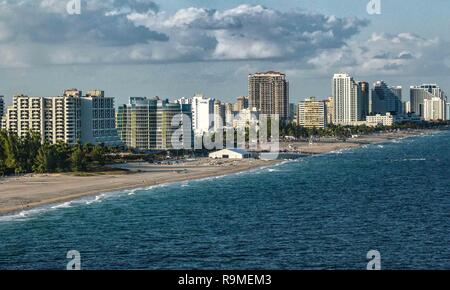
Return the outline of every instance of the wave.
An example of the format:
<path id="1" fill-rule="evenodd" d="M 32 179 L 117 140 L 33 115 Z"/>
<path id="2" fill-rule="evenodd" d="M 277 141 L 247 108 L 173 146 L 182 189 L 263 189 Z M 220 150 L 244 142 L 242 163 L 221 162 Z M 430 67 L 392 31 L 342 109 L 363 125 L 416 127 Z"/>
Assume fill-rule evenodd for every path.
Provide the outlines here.
<path id="1" fill-rule="evenodd" d="M 402 162 L 413 161 L 425 161 L 428 159 L 424 158 L 403 158 L 405 159 L 397 160 Z"/>
<path id="2" fill-rule="evenodd" d="M 55 206 L 50 206 L 46 205 L 48 206 L 44 206 L 37 208 L 26 210 L 11 214 L 2 216 L 0 216 L 0 223 L 3 222 L 11 222 L 24 221 L 29 220 L 29 219 L 42 213 L 57 208 L 52 208 Z"/>
<path id="3" fill-rule="evenodd" d="M 0 216 L 0 222 L 21 221 L 26 221 L 36 217 L 42 214 L 57 210 L 68 209 L 76 206 L 85 205 L 90 205 L 96 203 L 101 203 L 104 199 L 109 198 L 115 196 L 119 196 L 124 193 L 131 192 L 127 190 L 128 191 L 118 191 L 100 194 L 92 197 L 93 196 L 84 197 L 65 202 L 44 205 L 31 209 L 25 210 L 15 213 Z"/>
<path id="4" fill-rule="evenodd" d="M 96 197 L 92 200 L 89 200 L 84 203 L 87 205 L 89 205 L 95 203 L 101 203 L 106 196 L 106 194 L 102 194 L 95 196 Z"/>
<path id="5" fill-rule="evenodd" d="M 52 206 L 51 205 L 51 209 L 65 208 L 69 208 L 72 207 L 72 201 L 68 201 L 70 202 L 67 202 L 60 204 Z"/>

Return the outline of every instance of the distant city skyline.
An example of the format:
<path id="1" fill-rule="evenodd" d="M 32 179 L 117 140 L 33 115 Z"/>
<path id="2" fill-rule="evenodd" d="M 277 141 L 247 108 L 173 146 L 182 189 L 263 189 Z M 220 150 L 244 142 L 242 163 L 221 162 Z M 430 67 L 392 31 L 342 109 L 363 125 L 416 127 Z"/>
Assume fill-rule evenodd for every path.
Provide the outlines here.
<path id="1" fill-rule="evenodd" d="M 450 91 L 450 36 L 446 33 L 450 25 L 446 11 L 450 10 L 450 3 L 444 0 L 432 5 L 422 1 L 382 1 L 382 15 L 369 15 L 366 11 L 367 1 L 349 0 L 343 5 L 335 1 L 316 0 L 206 1 L 171 0 L 167 1 L 113 1 L 85 0 L 81 15 L 67 15 L 65 0 L 26 0 L 19 2 L 7 0 L 0 3 L 0 93 L 9 104 L 14 93 L 41 96 L 53 95 L 68 87 L 103 89 L 120 104 L 135 96 L 158 96 L 173 100 L 198 93 L 227 102 L 234 102 L 238 96 L 247 95 L 247 76 L 252 73 L 271 70 L 284 72 L 290 84 L 290 99 L 292 104 L 311 96 L 321 99 L 331 95 L 329 76 L 342 71 L 371 84 L 382 79 L 391 85 L 403 87 L 403 100 L 408 99 L 408 86 L 426 83 L 437 83 L 446 91 Z M 22 17 L 30 20 L 26 22 L 19 21 Z M 423 16 L 430 20 L 423 24 Z"/>

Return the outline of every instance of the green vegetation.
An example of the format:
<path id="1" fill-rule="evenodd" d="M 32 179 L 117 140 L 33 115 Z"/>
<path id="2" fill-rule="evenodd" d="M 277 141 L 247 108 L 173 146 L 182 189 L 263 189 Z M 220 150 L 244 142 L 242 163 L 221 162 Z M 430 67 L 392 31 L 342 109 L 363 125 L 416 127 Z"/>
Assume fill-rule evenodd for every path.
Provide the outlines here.
<path id="1" fill-rule="evenodd" d="M 31 133 L 21 139 L 16 134 L 10 134 L 5 131 L 0 131 L 0 176 L 7 174 L 36 173 L 76 172 L 87 171 L 91 171 L 102 166 L 107 162 L 111 161 L 108 154 L 111 153 L 111 149 L 102 145 L 98 145 L 94 146 L 90 144 L 84 145 L 79 144 L 72 146 L 62 143 L 55 144 L 41 143 L 39 136 Z"/>
<path id="2" fill-rule="evenodd" d="M 370 127 L 365 125 L 357 126 L 343 126 L 329 125 L 326 129 L 316 128 L 305 128 L 294 123 L 288 123 L 290 124 L 280 126 L 280 137 L 292 136 L 298 139 L 307 139 L 311 137 L 334 137 L 338 139 L 345 140 L 353 135 L 365 135 L 383 132 L 412 129 L 438 129 L 450 125 L 450 122 L 445 122 L 407 122 L 396 124 L 393 126 L 384 126 Z"/>

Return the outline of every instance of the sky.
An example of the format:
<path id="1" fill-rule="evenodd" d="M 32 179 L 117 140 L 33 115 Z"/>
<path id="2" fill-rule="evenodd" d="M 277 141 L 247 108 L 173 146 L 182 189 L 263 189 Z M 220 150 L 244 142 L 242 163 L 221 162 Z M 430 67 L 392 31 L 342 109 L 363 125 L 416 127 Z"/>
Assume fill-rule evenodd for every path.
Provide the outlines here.
<path id="1" fill-rule="evenodd" d="M 331 79 L 334 73 L 349 72 L 355 79 L 369 81 L 384 80 L 391 85 L 403 85 L 403 99 L 409 96 L 409 86 L 425 83 L 438 83 L 446 92 L 450 91 L 450 1 L 442 0 L 425 1 L 421 0 L 381 0 L 381 14 L 370 14 L 367 10 L 368 0 L 245 0 L 81 0 L 81 14 L 68 14 L 67 3 L 72 0 L 0 0 L 0 95 L 6 95 L 8 102 L 15 93 L 36 96 L 59 96 L 65 88 L 75 87 L 84 91 L 95 88 L 105 90 L 107 96 L 116 97 L 116 105 L 124 103 L 132 96 L 158 96 L 171 99 L 190 96 L 200 93 L 229 102 L 247 93 L 247 75 L 258 71 L 275 70 L 286 73 L 290 86 L 291 102 L 296 102 L 309 96 L 324 98 L 331 94 Z"/>

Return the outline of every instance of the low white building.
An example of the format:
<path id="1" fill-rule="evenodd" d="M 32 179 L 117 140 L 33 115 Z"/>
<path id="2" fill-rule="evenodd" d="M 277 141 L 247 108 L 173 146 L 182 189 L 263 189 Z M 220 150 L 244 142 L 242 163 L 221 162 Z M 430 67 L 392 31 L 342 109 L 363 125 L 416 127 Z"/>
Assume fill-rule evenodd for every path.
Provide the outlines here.
<path id="1" fill-rule="evenodd" d="M 392 126 L 395 122 L 395 116 L 389 113 L 384 114 L 386 115 L 377 114 L 372 116 L 367 116 L 366 118 L 366 122 L 367 126 L 372 126 L 376 127 L 378 125 L 388 126 Z"/>
<path id="2" fill-rule="evenodd" d="M 238 149 L 234 148 L 232 149 L 225 149 L 214 152 L 209 154 L 209 157 L 215 159 L 241 159 L 250 158 L 252 157 L 251 153 L 250 153 L 243 149 Z"/>

